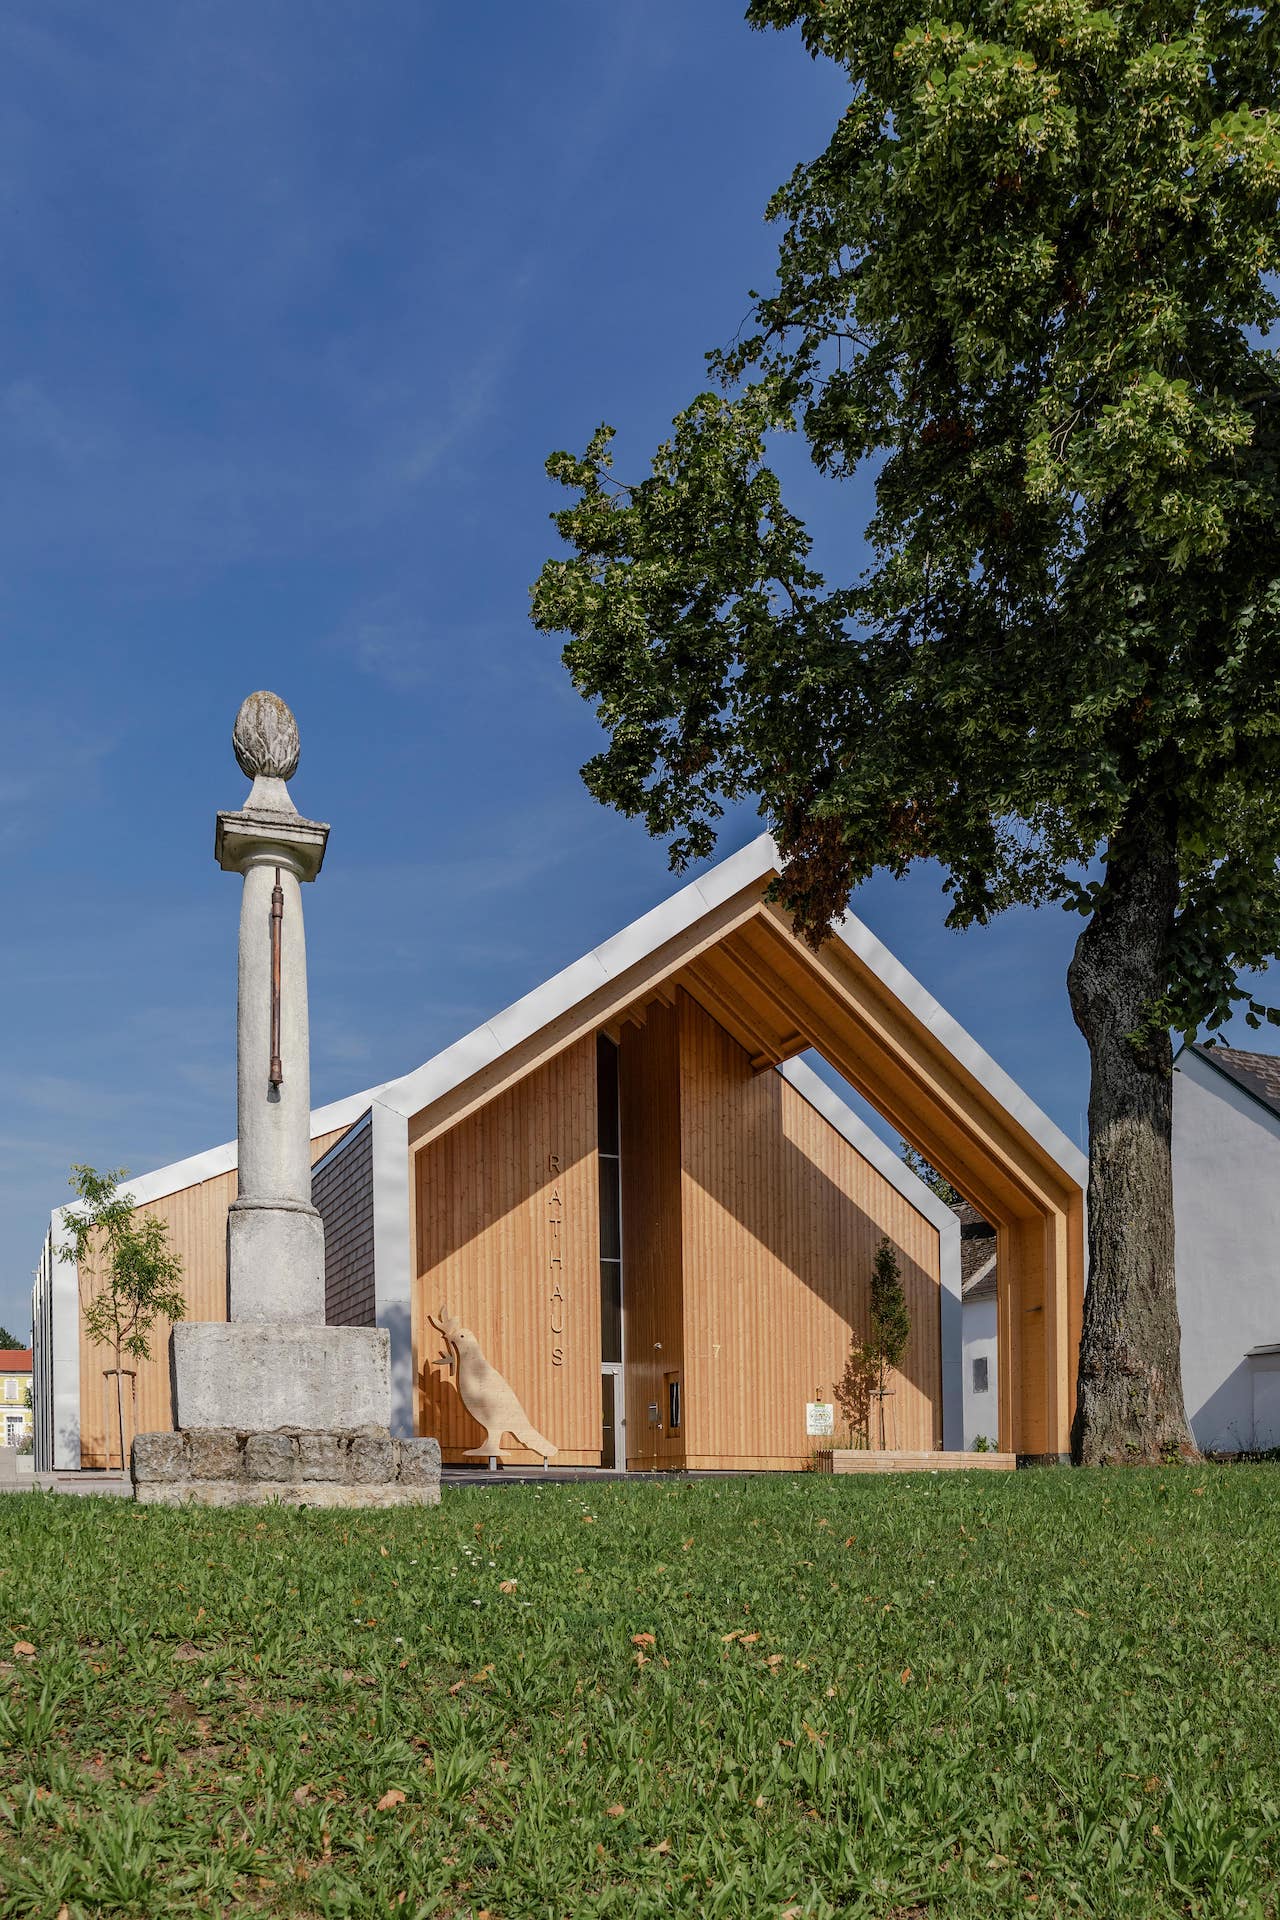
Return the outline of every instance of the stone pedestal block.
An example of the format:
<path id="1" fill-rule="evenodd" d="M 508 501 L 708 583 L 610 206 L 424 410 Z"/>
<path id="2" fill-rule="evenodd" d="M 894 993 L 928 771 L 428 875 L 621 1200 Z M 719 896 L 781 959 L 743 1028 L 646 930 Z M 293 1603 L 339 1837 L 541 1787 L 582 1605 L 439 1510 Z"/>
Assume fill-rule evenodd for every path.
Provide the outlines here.
<path id="1" fill-rule="evenodd" d="M 367 1428 L 359 1432 L 207 1430 L 137 1435 L 133 1443 L 131 1467 L 136 1498 L 144 1504 L 199 1505 L 268 1504 L 362 1508 L 439 1504 L 441 1455 L 435 1439 L 395 1441 L 385 1429 Z"/>
<path id="2" fill-rule="evenodd" d="M 229 1318 L 239 1324 L 299 1324 L 322 1328 L 325 1320 L 325 1260 L 323 1220 L 311 1205 L 237 1201 L 229 1208 L 227 1241 Z"/>
<path id="3" fill-rule="evenodd" d="M 183 1430 L 214 1427 L 259 1432 L 290 1428 L 321 1432 L 348 1432 L 367 1427 L 387 1429 L 390 1419 L 389 1335 L 383 1329 L 267 1324 L 190 1323 L 175 1325 L 170 1338 L 176 1425 Z"/>

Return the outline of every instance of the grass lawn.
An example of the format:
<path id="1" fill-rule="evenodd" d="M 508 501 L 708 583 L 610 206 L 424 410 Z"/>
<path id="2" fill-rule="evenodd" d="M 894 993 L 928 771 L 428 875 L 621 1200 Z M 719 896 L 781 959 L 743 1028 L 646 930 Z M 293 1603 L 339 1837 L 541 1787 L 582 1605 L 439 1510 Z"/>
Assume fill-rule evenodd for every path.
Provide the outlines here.
<path id="1" fill-rule="evenodd" d="M 34 1494 L 0 1499 L 0 1917 L 212 1914 L 543 1917 L 929 1915 L 1275 1916 L 1280 1885 L 1280 1469 L 1262 1468 L 573 1485 L 448 1492 L 440 1510 L 359 1515 L 281 1510 L 176 1511 Z"/>

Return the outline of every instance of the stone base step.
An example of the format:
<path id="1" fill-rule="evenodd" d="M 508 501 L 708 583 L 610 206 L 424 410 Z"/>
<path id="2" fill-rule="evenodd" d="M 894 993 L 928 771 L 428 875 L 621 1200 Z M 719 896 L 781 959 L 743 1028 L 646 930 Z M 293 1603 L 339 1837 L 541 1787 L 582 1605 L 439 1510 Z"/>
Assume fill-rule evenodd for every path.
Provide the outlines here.
<path id="1" fill-rule="evenodd" d="M 206 1428 L 137 1435 L 132 1448 L 132 1478 L 136 1499 L 145 1504 L 258 1505 L 273 1501 L 294 1506 L 379 1507 L 439 1504 L 441 1452 L 435 1439 L 394 1439 L 385 1427 L 367 1426 L 350 1430 Z"/>
<path id="2" fill-rule="evenodd" d="M 139 1504 L 226 1506 L 278 1504 L 295 1507 L 380 1509 L 405 1506 L 439 1505 L 441 1496 L 440 1485 L 344 1485 L 323 1481 L 298 1482 L 191 1481 L 184 1483 L 140 1483 L 134 1491 Z"/>

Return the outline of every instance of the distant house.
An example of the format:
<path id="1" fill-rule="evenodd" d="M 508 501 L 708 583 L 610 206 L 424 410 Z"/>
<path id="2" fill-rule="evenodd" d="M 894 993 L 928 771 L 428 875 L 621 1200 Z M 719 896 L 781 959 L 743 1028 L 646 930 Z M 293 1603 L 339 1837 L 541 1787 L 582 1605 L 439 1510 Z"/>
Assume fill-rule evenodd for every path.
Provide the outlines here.
<path id="1" fill-rule="evenodd" d="M 986 1438 L 995 1449 L 998 1436 L 997 1231 L 967 1202 L 957 1201 L 952 1208 L 960 1223 L 961 1241 L 963 1392 L 963 1429 L 965 1450 L 971 1450 L 978 1439 Z"/>
<path id="2" fill-rule="evenodd" d="M 0 1433 L 0 1444 L 16 1448 L 33 1433 L 33 1413 L 28 1403 L 32 1376 L 32 1354 L 30 1350 L 0 1350 L 0 1420 L 3 1424 Z"/>
<path id="3" fill-rule="evenodd" d="M 1182 1372 L 1186 1410 L 1201 1450 L 1236 1452 L 1280 1447 L 1280 1057 L 1224 1047 L 1196 1045 L 1184 1049 L 1177 1058 L 1174 1084 L 1173 1137 L 1177 1291 L 1182 1334 Z"/>

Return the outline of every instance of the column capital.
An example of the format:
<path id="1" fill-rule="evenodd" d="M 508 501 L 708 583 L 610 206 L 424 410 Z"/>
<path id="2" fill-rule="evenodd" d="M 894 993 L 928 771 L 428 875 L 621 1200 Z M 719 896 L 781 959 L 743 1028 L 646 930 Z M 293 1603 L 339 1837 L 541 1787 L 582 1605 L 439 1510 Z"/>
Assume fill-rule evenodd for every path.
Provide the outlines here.
<path id="1" fill-rule="evenodd" d="M 273 809 L 246 808 L 238 811 L 224 811 L 217 814 L 214 855 L 222 870 L 243 873 L 256 865 L 276 864 L 289 868 L 300 881 L 313 881 L 321 869 L 330 825 Z"/>

